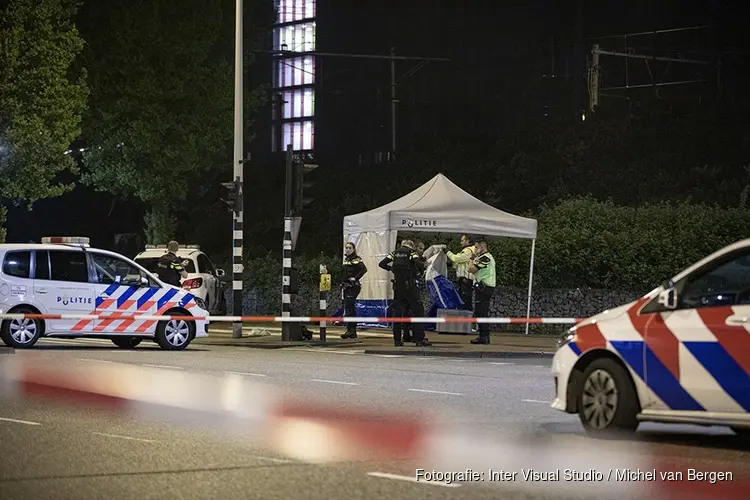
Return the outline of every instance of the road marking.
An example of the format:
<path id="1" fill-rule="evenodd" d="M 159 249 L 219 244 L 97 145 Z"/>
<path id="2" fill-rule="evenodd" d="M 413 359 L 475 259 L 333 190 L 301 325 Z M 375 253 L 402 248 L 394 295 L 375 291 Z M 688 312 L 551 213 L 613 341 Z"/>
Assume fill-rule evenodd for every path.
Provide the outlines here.
<path id="1" fill-rule="evenodd" d="M 293 463 L 293 461 L 292 460 L 276 458 L 262 456 L 252 455 L 245 455 L 249 458 L 260 460 L 264 460 L 269 461 L 280 463 Z"/>
<path id="2" fill-rule="evenodd" d="M 375 357 L 392 358 L 400 358 L 405 356 L 403 355 L 396 355 L 380 354 L 376 354 Z"/>
<path id="3" fill-rule="evenodd" d="M 551 404 L 551 402 L 547 401 L 538 400 L 528 399 L 522 399 L 523 402 L 536 403 L 547 404 Z"/>
<path id="4" fill-rule="evenodd" d="M 437 391 L 433 390 L 417 389 L 410 388 L 409 391 L 418 392 L 431 393 L 436 394 L 453 395 L 460 396 L 463 394 L 453 392 Z"/>
<path id="5" fill-rule="evenodd" d="M 311 381 L 334 384 L 347 385 L 356 386 L 360 384 L 356 383 L 348 382 L 317 379 L 310 379 Z"/>
<path id="6" fill-rule="evenodd" d="M 78 361 L 82 361 L 99 363 L 110 364 L 122 364 L 117 362 L 105 360 L 96 359 L 88 358 L 77 358 Z"/>
<path id="7" fill-rule="evenodd" d="M 515 363 L 509 362 L 491 362 L 488 364 L 497 365 L 512 365 Z"/>
<path id="8" fill-rule="evenodd" d="M 144 364 L 141 366 L 156 368 L 172 369 L 177 370 L 183 370 L 184 368 L 185 367 L 181 367 L 166 365 L 148 364 Z"/>
<path id="9" fill-rule="evenodd" d="M 414 477 L 400 475 L 380 472 L 370 472 L 366 474 L 371 477 L 375 477 L 405 481 L 414 482 L 412 483 L 431 485 L 446 487 L 452 487 L 454 488 L 461 487 L 461 484 L 451 483 L 450 484 L 442 482 L 436 481 L 427 481 L 425 480 L 419 481 Z"/>
<path id="10" fill-rule="evenodd" d="M 6 418 L 0 417 L 0 421 L 4 421 L 22 424 L 29 425 L 42 425 L 41 423 L 22 420 L 19 420 L 10 418 Z"/>
<path id="11" fill-rule="evenodd" d="M 228 374 L 235 375 L 248 376 L 265 377 L 268 375 L 262 374 L 252 373 L 242 372 L 226 371 L 223 373 Z"/>
<path id="12" fill-rule="evenodd" d="M 91 434 L 107 437 L 123 439 L 136 441 L 143 442 L 148 442 L 152 443 L 157 441 L 151 440 L 147 439 L 131 437 L 127 436 L 104 433 L 94 432 Z"/>

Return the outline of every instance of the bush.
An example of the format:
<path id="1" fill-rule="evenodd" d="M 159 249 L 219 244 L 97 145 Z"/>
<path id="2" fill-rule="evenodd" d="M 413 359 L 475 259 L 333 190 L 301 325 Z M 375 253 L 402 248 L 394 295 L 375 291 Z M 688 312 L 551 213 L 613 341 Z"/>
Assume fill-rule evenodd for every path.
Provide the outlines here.
<path id="1" fill-rule="evenodd" d="M 537 213 L 528 215 L 537 218 L 539 227 L 534 274 L 534 288 L 598 288 L 642 293 L 655 287 L 662 281 L 709 254 L 750 234 L 750 210 L 683 203 L 676 204 L 664 203 L 634 207 L 625 207 L 588 198 L 567 199 L 553 206 L 541 206 Z M 257 309 L 263 312 L 280 311 L 281 275 L 281 257 L 275 253 L 247 261 L 248 282 L 246 288 L 256 296 Z M 491 242 L 491 251 L 498 262 L 498 286 L 527 287 L 529 256 L 531 243 L 527 240 L 504 238 Z M 335 284 L 341 270 L 341 256 L 319 255 L 313 258 L 295 255 L 294 264 L 299 271 L 301 293 L 312 294 L 318 290 L 319 264 L 326 264 Z M 426 244 L 445 243 L 456 249 L 459 243 L 454 235 L 405 234 L 399 236 L 420 239 Z"/>
<path id="2" fill-rule="evenodd" d="M 5 227 L 7 208 L 0 206 L 0 244 L 5 243 L 6 235 L 6 231 Z"/>

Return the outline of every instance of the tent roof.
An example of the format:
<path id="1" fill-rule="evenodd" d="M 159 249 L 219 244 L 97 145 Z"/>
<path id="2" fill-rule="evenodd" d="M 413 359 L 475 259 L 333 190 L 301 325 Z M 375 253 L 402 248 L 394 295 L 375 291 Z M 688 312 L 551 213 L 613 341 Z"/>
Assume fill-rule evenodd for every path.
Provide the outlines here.
<path id="1" fill-rule="evenodd" d="M 344 231 L 345 235 L 367 232 L 394 230 L 457 233 L 465 233 L 490 236 L 499 236 L 535 239 L 537 234 L 537 221 L 507 213 L 482 202 L 459 187 L 442 174 L 438 174 L 420 187 L 395 201 L 369 211 L 344 217 Z"/>

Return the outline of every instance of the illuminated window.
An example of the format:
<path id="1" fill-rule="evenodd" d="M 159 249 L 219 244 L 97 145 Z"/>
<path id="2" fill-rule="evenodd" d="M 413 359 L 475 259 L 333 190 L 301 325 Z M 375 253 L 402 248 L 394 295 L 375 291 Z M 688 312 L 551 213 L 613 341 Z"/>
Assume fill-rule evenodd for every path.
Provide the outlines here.
<path id="1" fill-rule="evenodd" d="M 280 50 L 298 52 L 307 52 L 315 50 L 315 38 L 316 34 L 314 22 L 277 28 L 274 31 L 274 50 Z"/>
<path id="2" fill-rule="evenodd" d="M 278 22 L 281 23 L 291 22 L 304 19 L 314 18 L 316 14 L 316 0 L 277 0 L 276 4 L 277 10 Z"/>
<path id="3" fill-rule="evenodd" d="M 285 59 L 277 61 L 276 87 L 287 87 L 303 85 L 310 85 L 314 83 L 315 67 L 315 61 L 314 57 L 295 58 Z"/>
<path id="4" fill-rule="evenodd" d="M 282 130 L 283 144 L 282 149 L 286 149 L 286 145 L 291 144 L 294 151 L 311 150 L 314 148 L 314 123 L 311 121 L 305 121 L 303 122 L 285 123 Z"/>
<path id="5" fill-rule="evenodd" d="M 305 89 L 303 90 L 287 91 L 282 93 L 284 102 L 283 117 L 287 119 L 309 117 L 313 116 L 314 112 L 315 95 L 313 89 Z"/>

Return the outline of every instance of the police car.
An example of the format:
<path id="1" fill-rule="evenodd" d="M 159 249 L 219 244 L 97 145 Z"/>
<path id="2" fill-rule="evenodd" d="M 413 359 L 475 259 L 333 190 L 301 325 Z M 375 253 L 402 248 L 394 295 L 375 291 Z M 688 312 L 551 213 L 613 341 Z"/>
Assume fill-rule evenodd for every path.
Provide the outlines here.
<path id="1" fill-rule="evenodd" d="M 89 315 L 101 313 L 108 316 L 127 316 L 131 319 L 0 319 L 0 338 L 6 345 L 17 348 L 30 348 L 43 336 L 72 338 L 83 337 L 108 338 L 118 347 L 133 348 L 146 339 L 153 339 L 162 349 L 179 350 L 186 348 L 194 338 L 208 336 L 208 323 L 204 320 L 187 321 L 179 319 L 162 321 L 132 319 L 133 316 L 175 315 L 204 317 L 208 315 L 204 301 L 187 291 L 164 283 L 138 264 L 116 253 L 90 248 L 88 238 L 55 237 L 42 239 L 42 244 L 0 244 L 0 314 Z"/>
<path id="2" fill-rule="evenodd" d="M 199 245 L 184 245 L 178 250 L 177 257 L 186 262 L 185 269 L 188 275 L 181 283 L 183 288 L 189 290 L 192 295 L 202 298 L 211 314 L 222 315 L 226 314 L 226 303 L 223 284 L 220 278 L 225 276 L 224 270 L 216 268 L 206 254 L 200 250 Z M 158 261 L 167 251 L 167 245 L 146 245 L 145 250 L 137 255 L 134 261 L 158 276 Z"/>
<path id="3" fill-rule="evenodd" d="M 604 312 L 579 323 L 559 339 L 552 367 L 556 392 L 553 407 L 564 412 L 577 413 L 585 429 L 590 432 L 633 431 L 643 421 L 729 426 L 738 434 L 750 435 L 750 284 L 750 238 L 726 247 L 698 262 L 637 301 Z"/>

